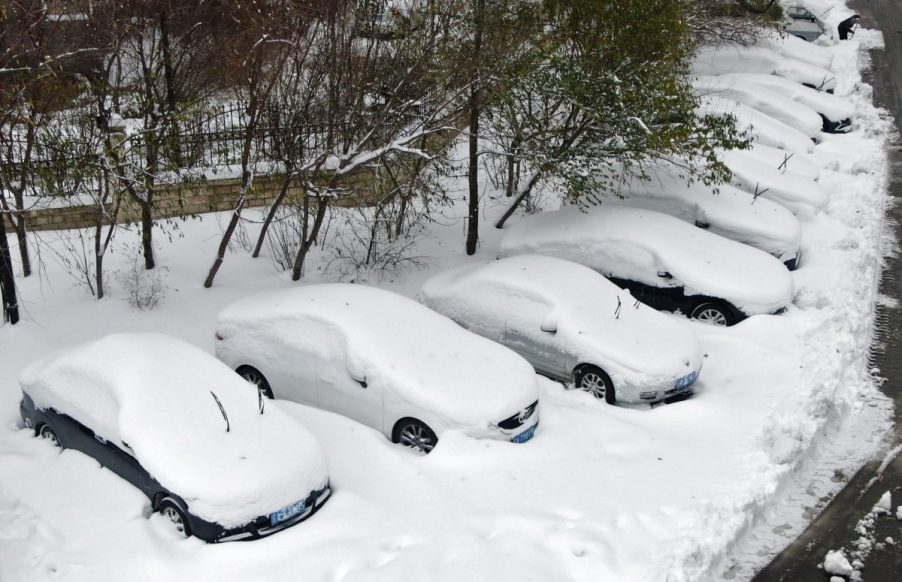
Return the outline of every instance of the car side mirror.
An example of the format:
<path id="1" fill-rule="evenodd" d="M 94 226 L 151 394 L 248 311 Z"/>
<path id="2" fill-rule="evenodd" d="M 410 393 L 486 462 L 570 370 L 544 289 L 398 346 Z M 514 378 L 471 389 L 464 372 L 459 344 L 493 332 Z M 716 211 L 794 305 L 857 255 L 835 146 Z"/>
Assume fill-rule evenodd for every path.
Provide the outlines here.
<path id="1" fill-rule="evenodd" d="M 557 314 L 553 311 L 546 315 L 546 316 L 541 323 L 540 326 L 541 331 L 551 334 L 556 334 L 558 330 L 558 318 Z"/>
<path id="2" fill-rule="evenodd" d="M 657 274 L 658 277 L 669 280 L 673 278 L 672 274 L 668 272 L 664 271 L 658 271 Z"/>

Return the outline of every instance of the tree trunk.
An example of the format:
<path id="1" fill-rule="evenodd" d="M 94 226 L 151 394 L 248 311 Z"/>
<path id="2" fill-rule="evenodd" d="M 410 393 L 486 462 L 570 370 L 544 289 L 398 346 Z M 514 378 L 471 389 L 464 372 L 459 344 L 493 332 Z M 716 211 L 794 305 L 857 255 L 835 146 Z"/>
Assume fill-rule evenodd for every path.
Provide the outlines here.
<path id="1" fill-rule="evenodd" d="M 231 219 L 218 249 L 217 256 L 204 282 L 203 286 L 206 288 L 212 287 L 213 282 L 217 273 L 223 262 L 228 245 L 241 217 L 241 212 L 246 201 L 246 197 L 243 192 L 234 211 Z"/>
<path id="2" fill-rule="evenodd" d="M 275 216 L 277 211 L 288 191 L 292 177 L 291 172 L 287 172 L 281 185 L 279 193 L 277 197 L 274 201 L 265 219 L 252 255 L 253 258 L 258 258 L 265 240 L 268 229 Z"/>
<path id="3" fill-rule="evenodd" d="M 152 205 L 148 202 L 141 205 L 142 235 L 142 241 L 143 253 L 145 261 L 145 269 L 150 270 L 155 268 L 155 260 L 152 239 L 153 217 Z"/>
<path id="4" fill-rule="evenodd" d="M 470 93 L 468 101 L 469 119 L 469 162 L 468 175 L 469 197 L 467 226 L 466 253 L 472 256 L 476 251 L 478 240 L 479 206 L 478 171 L 478 148 L 480 107 L 479 76 L 479 62 L 482 39 L 484 0 L 475 0 L 474 29 L 474 40 L 472 60 L 471 64 L 472 72 Z"/>
<path id="5" fill-rule="evenodd" d="M 329 203 L 329 198 L 325 198 L 317 197 L 317 214 L 312 228 L 309 237 L 305 237 L 299 249 L 293 266 L 292 275 L 292 280 L 296 281 L 300 279 L 307 253 L 316 240 L 324 219 Z M 305 224 L 306 222 L 306 213 L 305 215 Z"/>
<path id="6" fill-rule="evenodd" d="M 4 319 L 12 324 L 16 324 L 19 320 L 16 289 L 14 276 L 4 219 L 0 214 L 0 294 L 2 294 L 2 300 Z"/>
<path id="7" fill-rule="evenodd" d="M 30 257 L 27 244 L 27 230 L 24 215 L 20 214 L 15 222 L 15 229 L 20 251 L 20 256 L 22 264 L 23 276 L 26 277 L 30 276 L 32 271 L 30 261 Z"/>
<path id="8" fill-rule="evenodd" d="M 102 220 L 103 216 L 102 211 L 99 211 L 96 218 L 94 240 L 95 254 L 95 281 L 98 300 L 104 298 L 103 263 L 103 254 L 101 244 L 102 230 L 103 224 Z M 101 203 L 100 209 L 104 208 Z"/>
<path id="9" fill-rule="evenodd" d="M 513 215 L 518 206 L 531 194 L 532 189 L 539 180 L 541 176 L 541 172 L 536 172 L 530 179 L 526 186 L 504 214 L 495 224 L 496 229 L 501 229 L 509 218 Z"/>

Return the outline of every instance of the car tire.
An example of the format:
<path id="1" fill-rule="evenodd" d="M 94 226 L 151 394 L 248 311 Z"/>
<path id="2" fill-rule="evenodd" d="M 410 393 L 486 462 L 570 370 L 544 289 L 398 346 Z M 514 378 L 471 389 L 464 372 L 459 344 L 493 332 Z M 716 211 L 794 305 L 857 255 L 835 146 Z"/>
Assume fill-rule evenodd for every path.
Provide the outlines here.
<path id="1" fill-rule="evenodd" d="M 62 448 L 62 444 L 58 436 L 53 427 L 48 424 L 42 424 L 38 430 L 38 434 L 41 438 L 49 441 L 56 447 Z"/>
<path id="2" fill-rule="evenodd" d="M 258 370 L 251 366 L 241 366 L 235 371 L 247 381 L 257 386 L 258 390 L 262 392 L 268 399 L 273 399 L 274 397 L 271 387 L 264 375 Z"/>
<path id="3" fill-rule="evenodd" d="M 190 526 L 187 518 L 186 513 L 179 502 L 174 498 L 170 496 L 165 496 L 160 501 L 157 509 L 163 517 L 172 523 L 178 533 L 187 539 L 191 534 Z"/>
<path id="4" fill-rule="evenodd" d="M 717 302 L 711 301 L 705 301 L 695 306 L 690 313 L 690 318 L 713 325 L 720 326 L 729 326 L 735 323 L 732 313 L 723 305 Z"/>
<path id="5" fill-rule="evenodd" d="M 577 368 L 574 372 L 574 383 L 575 387 L 588 392 L 598 399 L 603 399 L 609 404 L 616 404 L 616 398 L 615 388 L 611 379 L 603 370 L 595 366 L 589 365 L 585 365 Z"/>
<path id="6" fill-rule="evenodd" d="M 429 454 L 437 444 L 438 438 L 432 429 L 420 420 L 413 418 L 403 418 L 396 423 L 393 432 L 393 442 L 398 443 L 422 454 Z"/>

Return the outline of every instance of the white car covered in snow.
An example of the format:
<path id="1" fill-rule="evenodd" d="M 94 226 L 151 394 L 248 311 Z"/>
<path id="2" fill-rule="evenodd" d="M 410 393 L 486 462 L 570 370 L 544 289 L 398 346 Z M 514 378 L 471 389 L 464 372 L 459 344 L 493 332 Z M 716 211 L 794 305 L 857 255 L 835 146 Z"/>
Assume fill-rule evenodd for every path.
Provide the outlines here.
<path id="1" fill-rule="evenodd" d="M 267 293 L 242 299 L 221 311 L 216 328 L 216 355 L 270 397 L 285 398 L 350 417 L 381 432 L 393 441 L 427 454 L 444 431 L 457 428 L 472 436 L 521 442 L 531 439 L 538 423 L 537 377 L 528 362 L 507 348 L 462 329 L 451 320 L 402 295 L 371 287 L 351 284 L 320 284 Z"/>
<path id="2" fill-rule="evenodd" d="M 808 177 L 789 171 L 781 171 L 779 167 L 767 163 L 749 155 L 743 150 L 722 152 L 721 159 L 730 169 L 732 173 L 731 184 L 750 193 L 759 193 L 759 199 L 769 200 L 784 206 L 797 216 L 807 220 L 813 218 L 817 211 L 825 207 L 829 199 L 829 193 L 815 181 Z"/>
<path id="3" fill-rule="evenodd" d="M 560 381 L 569 382 L 612 404 L 617 401 L 650 403 L 689 394 L 702 365 L 701 349 L 693 333 L 683 325 L 647 307 L 591 269 L 573 262 L 546 256 L 524 255 L 482 264 L 462 266 L 436 275 L 423 286 L 420 297 L 425 304 L 478 334 L 507 346 L 527 359 L 538 372 Z"/>
<path id="4" fill-rule="evenodd" d="M 82 451 L 142 491 L 151 500 L 151 507 L 173 522 L 182 535 L 193 535 L 210 543 L 263 537 L 305 520 L 324 504 L 331 494 L 325 453 L 316 438 L 276 405 L 263 406 L 246 382 L 206 352 L 186 342 L 160 334 L 115 334 L 41 360 L 24 369 L 19 378 L 23 393 L 20 411 L 26 426 L 40 436 L 64 448 Z"/>
<path id="5" fill-rule="evenodd" d="M 821 91 L 832 93 L 837 85 L 835 75 L 829 70 L 808 62 L 785 56 L 763 46 L 747 46 L 726 43 L 718 45 L 701 47 L 696 53 L 691 64 L 691 70 L 694 75 L 720 75 L 730 73 L 758 73 L 774 75 L 794 81 Z"/>
<path id="6" fill-rule="evenodd" d="M 832 70 L 834 56 L 831 50 L 793 36 L 767 29 L 761 29 L 756 45 L 777 53 L 782 56 L 798 62 L 807 63 L 816 67 L 821 70 Z"/>
<path id="7" fill-rule="evenodd" d="M 765 86 L 743 81 L 740 75 L 701 75 L 694 78 L 692 82 L 695 92 L 699 95 L 712 95 L 737 101 L 786 124 L 814 141 L 818 140 L 823 126 L 823 121 L 817 112 L 805 104 L 794 100 Z M 784 79 L 770 75 L 758 75 L 762 77 L 773 77 L 796 85 L 801 89 L 811 89 Z"/>
<path id="8" fill-rule="evenodd" d="M 790 126 L 772 117 L 753 108 L 733 100 L 715 95 L 700 96 L 697 112 L 701 115 L 709 115 L 722 117 L 731 116 L 735 117 L 735 126 L 738 132 L 751 140 L 754 144 L 761 144 L 795 153 L 806 155 L 814 151 L 814 144 L 809 137 Z"/>
<path id="9" fill-rule="evenodd" d="M 821 168 L 808 154 L 795 153 L 758 143 L 752 143 L 750 148 L 742 151 L 742 155 L 764 163 L 780 172 L 796 174 L 815 181 L 819 179 Z"/>
<path id="10" fill-rule="evenodd" d="M 854 106 L 846 100 L 831 94 L 813 89 L 785 78 L 773 75 L 750 73 L 723 74 L 717 77 L 703 77 L 707 80 L 717 79 L 723 86 L 741 88 L 746 91 L 755 92 L 764 89 L 767 95 L 777 94 L 803 105 L 817 113 L 821 118 L 821 130 L 830 133 L 845 133 L 851 130 L 851 125 L 854 114 Z"/>
<path id="11" fill-rule="evenodd" d="M 725 184 L 718 187 L 718 192 L 700 182 L 686 183 L 676 166 L 660 162 L 651 168 L 649 179 L 631 178 L 619 185 L 615 196 L 606 196 L 601 206 L 588 209 L 587 213 L 602 212 L 609 206 L 626 206 L 651 210 L 670 215 L 719 235 L 760 249 L 778 258 L 791 270 L 797 268 L 802 228 L 797 218 L 782 205 Z"/>
<path id="12" fill-rule="evenodd" d="M 781 312 L 789 305 L 793 292 L 793 283 L 790 273 L 778 259 L 761 251 L 692 226 L 676 218 L 653 211 L 624 207 L 613 207 L 589 213 L 576 209 L 566 209 L 523 218 L 506 232 L 500 243 L 500 255 L 543 254 L 571 260 L 593 268 L 620 286 L 629 289 L 634 297 L 654 308 L 670 311 L 679 311 L 693 318 L 719 325 L 731 325 L 755 314 L 773 314 Z"/>

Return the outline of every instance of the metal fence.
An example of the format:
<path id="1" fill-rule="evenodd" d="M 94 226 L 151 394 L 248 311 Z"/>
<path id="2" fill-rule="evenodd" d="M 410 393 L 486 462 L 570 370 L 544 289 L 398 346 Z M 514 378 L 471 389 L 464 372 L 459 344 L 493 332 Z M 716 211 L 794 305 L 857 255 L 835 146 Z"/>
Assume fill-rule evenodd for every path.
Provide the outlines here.
<path id="1" fill-rule="evenodd" d="M 188 115 L 173 124 L 163 125 L 151 135 L 157 140 L 157 171 L 215 168 L 240 164 L 248 128 L 246 103 L 236 102 L 207 107 L 201 112 Z M 412 122 L 417 118 L 419 110 L 404 116 L 396 114 L 388 115 L 375 109 L 360 114 L 356 119 L 332 125 L 301 119 L 292 112 L 266 105 L 261 109 L 257 125 L 250 136 L 255 159 L 262 161 L 279 162 L 289 158 L 296 162 L 312 159 L 336 145 L 328 140 L 375 131 L 375 142 L 399 123 Z M 16 172 L 25 162 L 32 168 L 55 168 L 96 163 L 99 169 L 99 132 L 94 132 L 95 145 L 81 142 L 70 148 L 65 145 L 75 142 L 37 135 L 28 155 L 24 133 L 13 130 L 0 139 L 0 164 Z M 147 134 L 132 131 L 123 143 L 125 161 L 134 168 L 146 169 L 148 149 Z"/>

